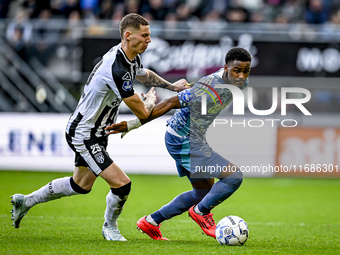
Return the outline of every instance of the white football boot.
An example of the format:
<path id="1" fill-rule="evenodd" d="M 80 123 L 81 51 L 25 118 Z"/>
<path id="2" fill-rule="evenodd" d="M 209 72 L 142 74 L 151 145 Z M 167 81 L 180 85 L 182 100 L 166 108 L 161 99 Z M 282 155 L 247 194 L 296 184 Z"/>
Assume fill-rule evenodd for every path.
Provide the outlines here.
<path id="1" fill-rule="evenodd" d="M 20 222 L 25 215 L 26 215 L 30 208 L 25 205 L 26 199 L 24 195 L 20 194 L 15 194 L 10 197 L 12 198 L 11 203 L 13 205 L 13 209 L 11 210 L 13 223 L 12 225 L 16 228 L 19 228 Z"/>
<path id="2" fill-rule="evenodd" d="M 119 230 L 118 227 L 107 227 L 103 226 L 102 231 L 102 232 L 104 239 L 112 241 L 127 241 L 127 239 L 126 239 L 121 235 Z"/>

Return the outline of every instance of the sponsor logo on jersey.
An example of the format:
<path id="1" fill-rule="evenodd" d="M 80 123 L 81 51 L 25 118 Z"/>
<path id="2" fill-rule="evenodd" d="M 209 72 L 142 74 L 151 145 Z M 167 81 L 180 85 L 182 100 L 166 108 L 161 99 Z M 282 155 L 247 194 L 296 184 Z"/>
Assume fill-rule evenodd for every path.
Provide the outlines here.
<path id="1" fill-rule="evenodd" d="M 130 73 L 128 71 L 122 78 L 122 80 L 131 81 L 132 80 L 131 77 Z"/>
<path id="2" fill-rule="evenodd" d="M 197 88 L 205 92 L 210 95 L 210 96 L 214 102 L 215 104 L 216 105 L 217 105 L 216 101 L 214 97 L 208 90 L 209 89 L 216 95 L 219 101 L 221 106 L 222 106 L 222 101 L 219 94 L 217 92 L 213 87 L 207 84 L 200 82 L 196 82 L 206 87 L 208 88 L 206 89 L 199 87 Z"/>
<path id="3" fill-rule="evenodd" d="M 128 91 L 132 90 L 133 86 L 133 84 L 131 80 L 127 81 L 126 80 L 123 84 L 122 89 L 126 91 Z"/>

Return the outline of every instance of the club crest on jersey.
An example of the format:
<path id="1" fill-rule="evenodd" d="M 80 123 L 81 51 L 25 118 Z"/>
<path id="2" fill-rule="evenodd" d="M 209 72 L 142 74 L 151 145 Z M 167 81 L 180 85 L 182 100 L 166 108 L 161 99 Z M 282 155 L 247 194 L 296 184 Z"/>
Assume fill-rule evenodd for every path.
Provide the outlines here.
<path id="1" fill-rule="evenodd" d="M 188 103 L 189 102 L 193 99 L 193 95 L 192 95 L 191 91 L 187 90 L 183 93 L 182 98 L 182 100 Z"/>
<path id="2" fill-rule="evenodd" d="M 211 157 L 212 153 L 212 149 L 210 147 L 204 146 L 201 148 L 202 153 L 203 151 L 204 156 L 209 157 Z"/>
<path id="3" fill-rule="evenodd" d="M 132 90 L 133 86 L 133 84 L 131 80 L 127 81 L 126 80 L 123 84 L 122 89 L 126 91 L 128 91 Z"/>
<path id="4" fill-rule="evenodd" d="M 105 158 L 102 152 L 98 152 L 100 153 L 97 153 L 94 155 L 95 159 L 99 164 L 103 164 L 105 159 Z"/>

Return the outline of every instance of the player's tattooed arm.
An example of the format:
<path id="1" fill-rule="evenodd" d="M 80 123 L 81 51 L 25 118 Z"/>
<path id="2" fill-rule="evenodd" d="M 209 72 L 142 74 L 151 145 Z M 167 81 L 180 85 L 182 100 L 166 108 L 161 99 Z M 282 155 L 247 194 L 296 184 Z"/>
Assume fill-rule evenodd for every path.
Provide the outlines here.
<path id="1" fill-rule="evenodd" d="M 136 78 L 145 85 L 151 87 L 158 87 L 167 89 L 173 91 L 180 91 L 187 88 L 186 85 L 189 83 L 184 79 L 182 79 L 173 83 L 171 83 L 162 78 L 152 71 L 146 68 L 146 72 L 144 76 L 137 76 Z"/>

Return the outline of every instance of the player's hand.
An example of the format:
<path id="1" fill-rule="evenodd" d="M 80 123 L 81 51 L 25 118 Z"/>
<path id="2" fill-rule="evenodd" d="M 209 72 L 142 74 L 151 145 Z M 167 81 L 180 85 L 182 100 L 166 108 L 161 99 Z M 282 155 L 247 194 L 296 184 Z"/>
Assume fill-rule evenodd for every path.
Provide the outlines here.
<path id="1" fill-rule="evenodd" d="M 188 83 L 185 79 L 181 79 L 179 80 L 174 83 L 173 82 L 174 90 L 178 92 L 179 92 L 185 89 L 189 88 Z"/>
<path id="2" fill-rule="evenodd" d="M 128 132 L 127 121 L 121 121 L 123 122 L 113 124 L 105 128 L 106 132 L 107 135 L 111 134 L 124 133 L 121 136 L 121 138 Z"/>
<path id="3" fill-rule="evenodd" d="M 147 101 L 151 103 L 155 104 L 157 99 L 156 94 L 156 92 L 153 86 L 146 94 L 142 93 L 141 94 L 143 101 Z"/>

